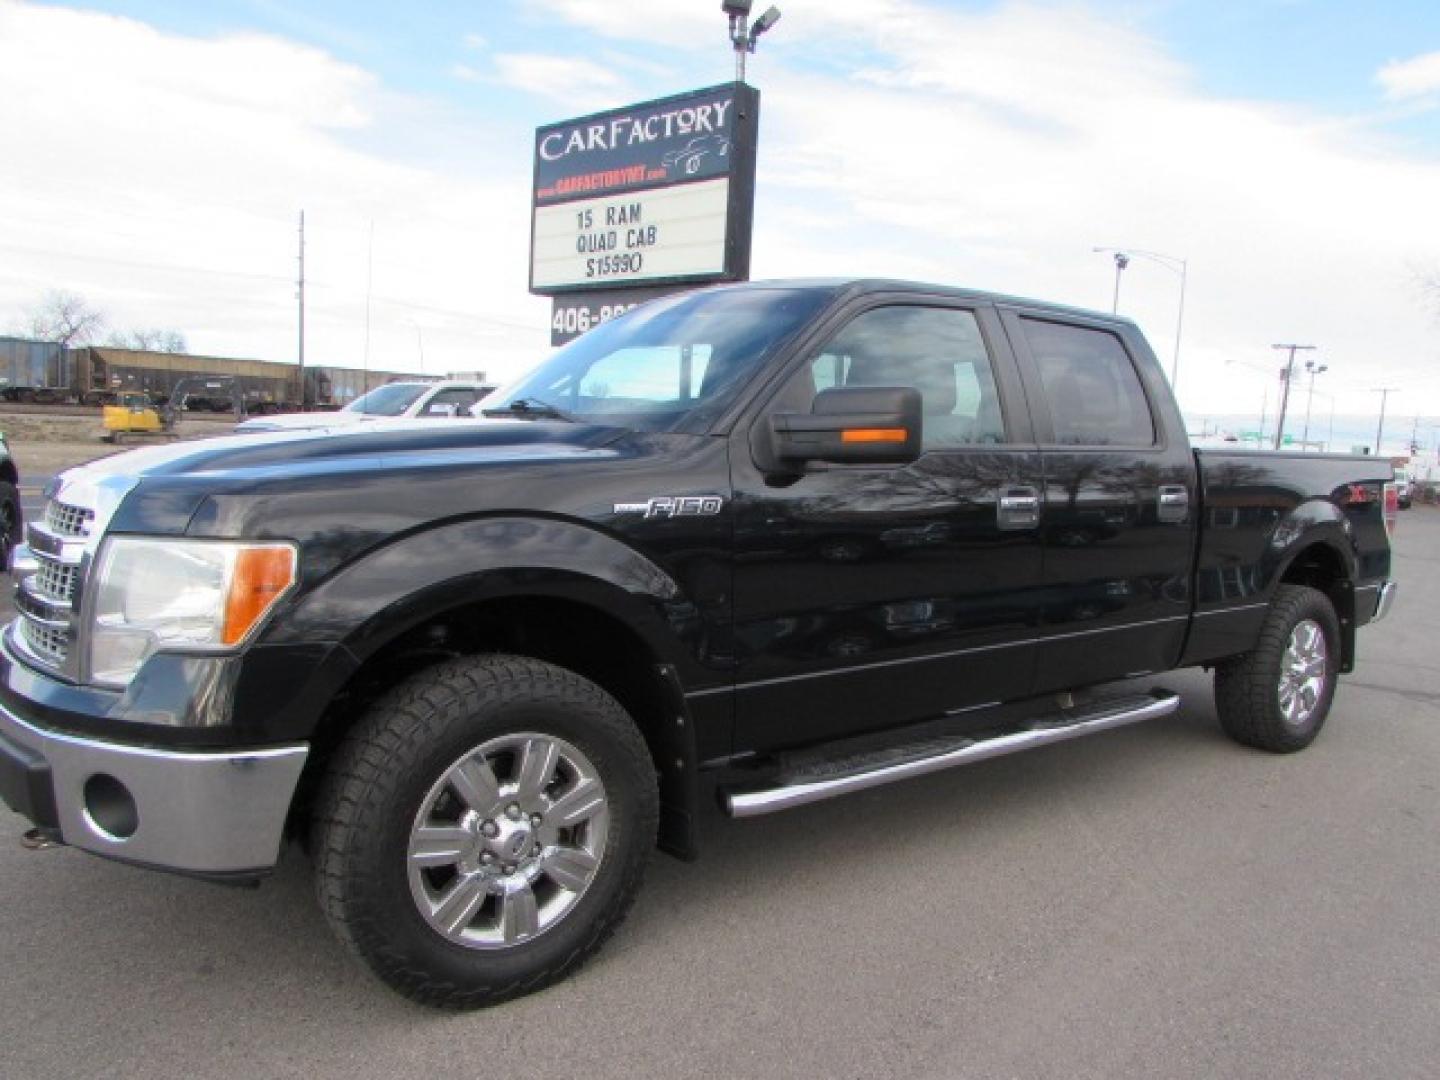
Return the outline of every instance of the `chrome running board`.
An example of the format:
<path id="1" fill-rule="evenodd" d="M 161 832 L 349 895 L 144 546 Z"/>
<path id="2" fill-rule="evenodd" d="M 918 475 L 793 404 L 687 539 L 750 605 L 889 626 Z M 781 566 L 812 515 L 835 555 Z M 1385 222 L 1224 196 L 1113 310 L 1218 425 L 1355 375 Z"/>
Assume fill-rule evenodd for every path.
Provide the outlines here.
<path id="1" fill-rule="evenodd" d="M 742 791 L 721 790 L 722 806 L 731 817 L 744 818 L 758 816 L 963 765 L 1049 745 L 1173 713 L 1179 708 L 1179 696 L 1158 690 L 1151 695 L 1112 700 L 1062 711 L 1057 717 L 1027 727 L 982 737 L 956 739 L 943 747 L 931 742 L 925 745 L 923 754 L 906 757 L 904 746 L 874 755 L 875 764 L 868 764 L 862 759 L 847 759 L 842 775 L 816 776 L 816 770 L 768 788 Z"/>

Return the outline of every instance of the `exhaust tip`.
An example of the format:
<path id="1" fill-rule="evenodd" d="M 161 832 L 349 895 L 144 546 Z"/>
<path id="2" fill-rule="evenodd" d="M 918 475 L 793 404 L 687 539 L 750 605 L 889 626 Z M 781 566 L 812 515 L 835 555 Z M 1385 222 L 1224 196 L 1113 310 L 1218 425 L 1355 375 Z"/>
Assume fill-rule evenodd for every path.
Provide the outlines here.
<path id="1" fill-rule="evenodd" d="M 63 842 L 51 831 L 39 828 L 32 828 L 23 834 L 20 841 L 22 848 L 33 851 L 39 851 L 63 846 Z"/>

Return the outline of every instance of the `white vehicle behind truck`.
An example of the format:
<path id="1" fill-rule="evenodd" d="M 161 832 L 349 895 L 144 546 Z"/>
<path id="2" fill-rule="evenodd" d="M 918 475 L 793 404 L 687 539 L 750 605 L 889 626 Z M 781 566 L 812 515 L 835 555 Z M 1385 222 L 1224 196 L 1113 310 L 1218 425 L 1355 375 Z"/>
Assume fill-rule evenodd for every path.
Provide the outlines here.
<path id="1" fill-rule="evenodd" d="M 380 420 L 431 418 L 449 418 L 469 416 L 471 407 L 491 392 L 494 386 L 475 381 L 448 380 L 441 382 L 392 382 L 371 391 L 335 412 L 306 412 L 259 417 L 237 424 L 236 433 L 253 433 L 342 427 Z"/>

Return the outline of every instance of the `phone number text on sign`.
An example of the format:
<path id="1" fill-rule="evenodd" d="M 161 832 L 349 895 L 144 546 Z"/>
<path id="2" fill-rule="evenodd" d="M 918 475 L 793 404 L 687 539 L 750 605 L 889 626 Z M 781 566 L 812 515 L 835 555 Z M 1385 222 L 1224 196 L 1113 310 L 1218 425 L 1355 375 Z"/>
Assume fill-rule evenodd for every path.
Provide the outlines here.
<path id="1" fill-rule="evenodd" d="M 536 207 L 532 288 L 553 289 L 690 277 L 724 272 L 729 181 L 723 178 L 624 195 Z"/>
<path id="2" fill-rule="evenodd" d="M 564 335 L 566 339 L 586 332 L 601 323 L 625 313 L 636 307 L 640 301 L 628 303 L 619 303 L 602 305 L 595 307 L 583 304 L 578 306 L 557 306 L 552 318 L 552 335 Z"/>

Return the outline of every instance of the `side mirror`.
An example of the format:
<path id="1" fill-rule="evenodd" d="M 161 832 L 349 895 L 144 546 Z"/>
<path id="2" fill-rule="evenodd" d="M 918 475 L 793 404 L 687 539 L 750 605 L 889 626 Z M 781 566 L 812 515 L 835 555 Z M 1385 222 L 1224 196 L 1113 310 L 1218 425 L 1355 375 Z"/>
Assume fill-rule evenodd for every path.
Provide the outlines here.
<path id="1" fill-rule="evenodd" d="M 774 460 L 792 467 L 811 460 L 840 464 L 909 464 L 921 455 L 923 414 L 921 393 L 912 387 L 850 387 L 825 390 L 816 395 L 809 414 L 783 413 L 770 416 L 770 447 Z"/>

